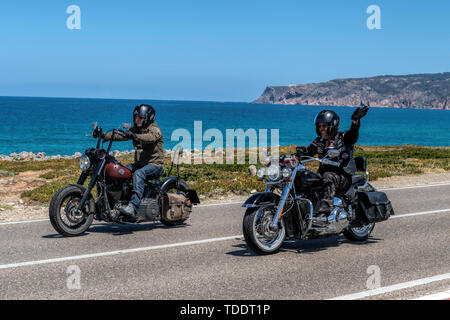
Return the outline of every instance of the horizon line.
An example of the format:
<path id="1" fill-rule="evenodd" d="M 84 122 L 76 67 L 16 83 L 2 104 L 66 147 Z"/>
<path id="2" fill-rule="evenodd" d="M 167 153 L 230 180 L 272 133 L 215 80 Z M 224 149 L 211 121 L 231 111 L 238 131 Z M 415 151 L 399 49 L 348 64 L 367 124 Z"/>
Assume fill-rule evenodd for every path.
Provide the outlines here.
<path id="1" fill-rule="evenodd" d="M 35 96 L 31 95 L 29 96 L 23 95 L 25 96 L 9 95 L 0 95 L 0 98 L 39 98 L 62 99 L 80 99 L 103 100 L 140 100 L 163 101 L 172 101 L 177 102 L 175 101 L 183 102 L 181 101 L 188 102 L 205 102 L 228 103 L 251 103 L 253 102 L 241 101 L 230 101 L 208 100 L 191 100 L 185 99 L 187 100 L 177 99 L 163 99 L 141 98 L 117 98 L 95 97 L 81 97 L 59 96 Z"/>

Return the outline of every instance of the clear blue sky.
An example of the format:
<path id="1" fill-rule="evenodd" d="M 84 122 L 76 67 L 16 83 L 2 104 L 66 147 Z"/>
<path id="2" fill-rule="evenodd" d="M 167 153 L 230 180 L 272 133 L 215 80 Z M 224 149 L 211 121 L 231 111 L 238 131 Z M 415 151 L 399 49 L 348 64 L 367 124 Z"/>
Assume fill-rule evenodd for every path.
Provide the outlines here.
<path id="1" fill-rule="evenodd" d="M 293 83 L 319 82 L 337 78 L 370 76 L 384 74 L 430 73 L 450 71 L 450 1 L 442 0 L 414 1 L 399 0 L 293 1 L 234 0 L 220 1 L 145 1 L 61 0 L 47 1 L 2 0 L 0 6 L 0 95 L 79 97 L 136 98 L 182 100 L 250 101 L 258 97 L 267 85 L 283 85 Z M 81 9 L 81 30 L 67 30 L 66 25 L 66 7 L 76 3 Z M 381 9 L 381 30 L 370 30 L 366 27 L 367 7 L 376 3 Z"/>

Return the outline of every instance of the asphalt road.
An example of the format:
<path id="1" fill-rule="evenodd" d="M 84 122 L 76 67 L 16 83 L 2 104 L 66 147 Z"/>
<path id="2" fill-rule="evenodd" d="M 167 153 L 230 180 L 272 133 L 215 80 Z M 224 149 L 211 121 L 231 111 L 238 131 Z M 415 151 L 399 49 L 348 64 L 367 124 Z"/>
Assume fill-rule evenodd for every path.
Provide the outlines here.
<path id="1" fill-rule="evenodd" d="M 0 224 L 0 299 L 266 299 L 328 299 L 336 297 L 374 299 L 408 299 L 431 293 L 448 290 L 450 286 L 450 185 L 386 190 L 396 212 L 396 217 L 377 225 L 367 243 L 352 243 L 342 236 L 318 240 L 286 242 L 278 254 L 267 256 L 256 256 L 248 250 L 242 237 L 242 219 L 245 209 L 238 204 L 230 204 L 196 207 L 187 225 L 173 228 L 159 224 L 121 225 L 99 223 L 92 226 L 85 235 L 74 238 L 64 238 L 55 233 L 48 220 L 23 223 Z M 374 274 L 367 271 L 379 270 L 381 291 L 367 291 Z M 392 285 L 421 280 L 399 290 L 393 290 Z M 363 292 L 358 296 L 346 296 Z M 431 278 L 441 275 L 442 279 Z"/>

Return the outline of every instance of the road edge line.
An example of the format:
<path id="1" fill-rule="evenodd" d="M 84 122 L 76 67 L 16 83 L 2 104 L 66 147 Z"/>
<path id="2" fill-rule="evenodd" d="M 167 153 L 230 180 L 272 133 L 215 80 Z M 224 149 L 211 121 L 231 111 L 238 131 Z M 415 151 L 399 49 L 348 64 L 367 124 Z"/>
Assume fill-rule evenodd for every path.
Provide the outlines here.
<path id="1" fill-rule="evenodd" d="M 434 282 L 450 279 L 450 273 L 443 274 L 434 276 L 401 283 L 396 284 L 379 288 L 355 293 L 336 297 L 327 300 L 355 300 L 373 296 L 384 294 L 417 286 L 424 285 Z"/>
<path id="2" fill-rule="evenodd" d="M 124 254 L 147 251 L 177 247 L 202 244 L 214 242 L 224 241 L 228 240 L 239 239 L 243 237 L 242 235 L 234 235 L 236 236 L 231 236 L 198 240 L 168 244 L 137 248 L 126 249 L 103 252 L 73 256 L 31 261 L 0 265 L 0 270 L 4 269 L 8 269 L 20 267 L 54 263 L 92 258 Z"/>

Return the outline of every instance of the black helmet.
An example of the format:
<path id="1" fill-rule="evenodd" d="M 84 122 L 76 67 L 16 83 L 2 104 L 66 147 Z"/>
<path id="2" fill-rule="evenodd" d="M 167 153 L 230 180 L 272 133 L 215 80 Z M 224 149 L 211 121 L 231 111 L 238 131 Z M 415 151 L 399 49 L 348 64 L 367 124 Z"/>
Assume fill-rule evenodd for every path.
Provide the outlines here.
<path id="1" fill-rule="evenodd" d="M 143 125 L 145 127 L 153 122 L 154 122 L 156 113 L 154 109 L 151 105 L 143 104 L 136 106 L 133 112 L 133 122 L 135 125 L 135 116 L 139 116 L 145 119 Z"/>
<path id="2" fill-rule="evenodd" d="M 339 127 L 340 120 L 338 115 L 334 111 L 328 110 L 322 110 L 322 111 L 318 113 L 314 120 L 316 127 L 316 132 L 318 136 L 320 136 L 320 132 L 318 124 L 321 123 L 328 123 L 328 127 L 327 132 L 330 137 L 334 137 L 338 131 Z"/>

